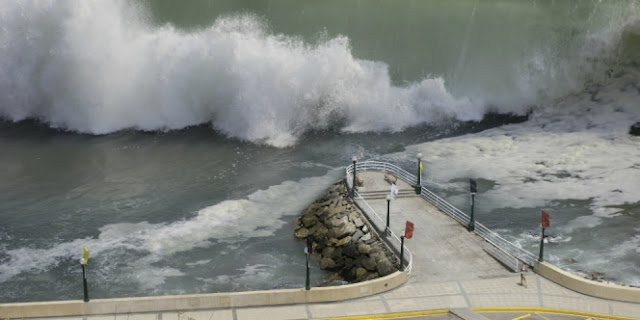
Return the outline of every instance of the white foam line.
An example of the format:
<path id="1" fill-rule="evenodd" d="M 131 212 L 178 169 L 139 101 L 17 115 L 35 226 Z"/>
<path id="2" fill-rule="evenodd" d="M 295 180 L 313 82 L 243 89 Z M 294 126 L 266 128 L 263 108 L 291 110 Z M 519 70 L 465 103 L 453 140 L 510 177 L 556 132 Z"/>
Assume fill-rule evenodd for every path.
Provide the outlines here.
<path id="1" fill-rule="evenodd" d="M 107 225 L 101 228 L 96 238 L 77 239 L 67 242 L 59 243 L 45 249 L 23 248 L 11 249 L 4 252 L 9 258 L 7 262 L 0 265 L 0 282 L 4 282 L 23 272 L 39 272 L 49 269 L 65 259 L 80 259 L 83 245 L 90 249 L 92 260 L 114 250 L 136 250 L 141 257 L 134 262 L 137 267 L 132 270 L 146 270 L 147 275 L 154 274 L 153 283 L 157 285 L 167 276 L 183 275 L 178 269 L 153 267 L 152 264 L 165 259 L 175 253 L 187 251 L 199 247 L 209 247 L 213 242 L 222 241 L 232 243 L 250 238 L 269 236 L 285 224 L 281 217 L 297 215 L 305 206 L 314 201 L 317 196 L 340 177 L 342 170 L 332 170 L 328 174 L 318 177 L 306 178 L 296 182 L 290 181 L 255 192 L 244 199 L 225 201 L 200 210 L 195 217 L 185 220 L 155 224 L 146 222 L 136 223 L 122 223 Z M 152 268 L 157 272 L 149 272 Z M 205 263 L 201 261 L 193 263 Z"/>

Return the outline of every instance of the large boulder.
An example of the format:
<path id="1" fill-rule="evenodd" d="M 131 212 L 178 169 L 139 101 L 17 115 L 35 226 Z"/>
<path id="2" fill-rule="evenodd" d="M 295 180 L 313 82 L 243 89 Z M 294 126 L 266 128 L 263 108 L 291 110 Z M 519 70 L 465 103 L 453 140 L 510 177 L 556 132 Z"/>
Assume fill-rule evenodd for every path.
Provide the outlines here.
<path id="1" fill-rule="evenodd" d="M 331 269 L 336 267 L 336 264 L 334 260 L 328 257 L 326 257 L 321 259 L 320 264 L 321 269 L 325 270 L 327 269 Z"/>
<path id="2" fill-rule="evenodd" d="M 371 246 L 370 246 L 366 244 L 362 243 L 357 246 L 357 249 L 360 254 L 368 254 L 370 253 L 372 249 Z"/>
<path id="3" fill-rule="evenodd" d="M 356 227 L 353 223 L 349 222 L 348 223 L 348 219 L 347 219 L 347 223 L 341 224 L 342 225 L 334 226 L 330 231 L 329 236 L 331 236 L 340 239 L 346 236 L 349 236 L 354 234 L 357 228 Z M 342 218 L 346 218 L 348 217 L 344 217 Z"/>
<path id="4" fill-rule="evenodd" d="M 309 229 L 303 227 L 299 229 L 293 234 L 298 238 L 301 239 L 306 239 L 309 235 Z"/>
<path id="5" fill-rule="evenodd" d="M 313 213 L 309 213 L 302 216 L 301 221 L 304 227 L 309 228 L 315 226 L 318 221 L 317 216 Z"/>
<path id="6" fill-rule="evenodd" d="M 348 236 L 341 239 L 332 238 L 327 241 L 326 245 L 329 246 L 337 247 L 341 247 L 351 242 L 351 238 L 352 237 Z"/>
<path id="7" fill-rule="evenodd" d="M 383 277 L 397 271 L 397 269 L 390 260 L 385 258 L 378 262 L 377 266 L 378 272 L 381 277 Z"/>
<path id="8" fill-rule="evenodd" d="M 359 255 L 359 253 L 355 244 L 353 243 L 347 243 L 343 248 L 343 255 L 344 255 L 350 258 L 357 258 Z"/>

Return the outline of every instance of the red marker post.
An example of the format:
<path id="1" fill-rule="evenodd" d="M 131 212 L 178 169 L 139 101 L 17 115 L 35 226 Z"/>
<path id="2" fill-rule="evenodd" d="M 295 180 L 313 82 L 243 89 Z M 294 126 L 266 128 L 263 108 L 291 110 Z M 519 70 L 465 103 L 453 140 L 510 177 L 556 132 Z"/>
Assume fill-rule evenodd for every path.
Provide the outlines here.
<path id="1" fill-rule="evenodd" d="M 406 223 L 405 232 L 403 236 L 401 236 L 401 242 L 400 263 L 400 271 L 404 271 L 404 239 L 411 239 L 412 237 L 414 228 L 414 224 L 410 221 L 406 221 Z"/>
<path id="2" fill-rule="evenodd" d="M 543 256 L 544 240 L 545 236 L 544 232 L 546 227 L 547 229 L 550 225 L 550 214 L 546 211 L 542 210 L 541 215 L 542 213 L 541 225 L 542 229 L 541 240 L 539 257 L 538 261 L 543 262 Z"/>

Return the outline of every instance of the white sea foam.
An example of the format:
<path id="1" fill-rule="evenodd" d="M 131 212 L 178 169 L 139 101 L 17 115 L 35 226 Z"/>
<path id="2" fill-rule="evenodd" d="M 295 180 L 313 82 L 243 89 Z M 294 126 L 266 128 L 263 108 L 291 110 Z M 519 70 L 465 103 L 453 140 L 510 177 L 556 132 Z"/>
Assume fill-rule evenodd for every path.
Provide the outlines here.
<path id="1" fill-rule="evenodd" d="M 284 224 L 282 217 L 297 215 L 303 208 L 304 204 L 312 202 L 321 192 L 338 179 L 341 170 L 332 170 L 325 176 L 303 179 L 297 182 L 290 181 L 255 192 L 245 199 L 229 200 L 201 209 L 193 218 L 174 222 L 151 224 L 147 222 L 113 224 L 102 227 L 97 238 L 76 239 L 68 242 L 58 243 L 44 249 L 22 248 L 5 250 L 4 254 L 9 258 L 0 267 L 0 282 L 4 282 L 25 271 L 43 271 L 51 268 L 63 260 L 76 257 L 79 261 L 82 246 L 89 247 L 92 261 L 101 256 L 108 262 L 108 257 L 119 256 L 122 261 L 122 250 L 136 251 L 138 256 L 129 267 L 135 275 L 132 279 L 149 289 L 163 282 L 166 277 L 183 275 L 179 269 L 168 267 L 160 267 L 153 265 L 179 252 L 183 252 L 199 247 L 209 247 L 213 242 L 228 242 L 232 247 L 234 242 L 249 238 L 270 236 Z M 206 263 L 208 261 L 198 260 L 186 263 L 190 266 Z"/>
<path id="2" fill-rule="evenodd" d="M 569 61 L 558 60 L 553 48 L 528 53 L 516 66 L 505 66 L 506 72 L 519 83 L 520 90 L 515 95 L 507 92 L 500 96 L 453 96 L 441 76 L 433 76 L 401 86 L 392 85 L 387 63 L 354 58 L 348 37 L 338 36 L 310 44 L 298 37 L 271 33 L 264 22 L 255 16 L 243 15 L 220 17 L 210 27 L 188 32 L 178 30 L 171 26 L 153 27 L 146 23 L 144 10 L 126 1 L 21 0 L 4 2 L 0 20 L 0 117 L 14 121 L 30 118 L 38 119 L 54 127 L 95 134 L 104 134 L 128 128 L 143 130 L 168 130 L 206 123 L 232 137 L 279 146 L 291 146 L 305 131 L 340 126 L 341 130 L 351 132 L 399 130 L 422 123 L 433 123 L 443 119 L 480 120 L 489 102 L 493 111 L 524 113 L 530 104 L 544 98 L 538 93 L 555 87 L 559 92 L 545 94 L 554 97 L 582 84 L 583 66 L 575 67 L 585 60 L 595 61 L 615 48 L 627 20 L 612 25 L 611 31 L 591 34 L 583 57 Z"/>
<path id="3" fill-rule="evenodd" d="M 640 98 L 635 90 L 619 91 L 620 85 L 615 84 L 602 89 L 598 96 L 601 102 L 594 102 L 588 93 L 569 97 L 553 106 L 536 110 L 526 123 L 505 126 L 470 135 L 440 140 L 407 148 L 412 153 L 422 152 L 428 169 L 428 176 L 435 181 L 443 183 L 456 178 L 476 177 L 495 181 L 498 185 L 482 193 L 483 200 L 494 208 L 542 207 L 557 199 L 592 199 L 591 209 L 596 217 L 575 219 L 569 227 L 592 227 L 598 223 L 598 217 L 607 217 L 621 210 L 610 206 L 639 202 L 640 198 L 635 190 L 640 179 L 640 157 L 639 138 L 628 135 L 629 126 L 640 118 L 640 110 L 636 107 Z"/>
<path id="4" fill-rule="evenodd" d="M 209 122 L 229 136 L 281 146 L 291 145 L 304 130 L 327 128 L 337 121 L 346 121 L 345 131 L 399 130 L 415 124 L 447 118 L 478 121 L 484 112 L 467 99 L 457 99 L 449 94 L 441 78 L 426 79 L 406 87 L 392 86 L 386 63 L 354 59 L 347 37 L 340 36 L 314 44 L 306 44 L 298 37 L 270 34 L 261 19 L 245 15 L 220 18 L 208 29 L 184 33 L 170 26 L 153 29 L 143 23 L 144 12 L 123 1 L 27 1 L 5 1 L 0 18 L 1 34 L 0 41 L 0 92 L 7 93 L 0 96 L 0 117 L 16 121 L 28 118 L 39 119 L 55 127 L 96 134 L 108 133 L 127 128 L 146 130 L 168 130 Z"/>

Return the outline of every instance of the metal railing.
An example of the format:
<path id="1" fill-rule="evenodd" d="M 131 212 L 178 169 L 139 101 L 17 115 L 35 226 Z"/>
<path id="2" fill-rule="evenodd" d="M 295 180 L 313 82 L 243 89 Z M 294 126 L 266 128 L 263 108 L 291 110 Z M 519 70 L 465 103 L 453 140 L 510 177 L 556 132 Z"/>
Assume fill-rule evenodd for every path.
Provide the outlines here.
<path id="1" fill-rule="evenodd" d="M 489 229 L 475 220 L 475 232 L 486 241 L 501 249 L 530 266 L 533 266 L 535 260 L 537 260 L 537 256 L 503 238 L 495 232 Z M 391 172 L 396 175 L 400 179 L 411 185 L 417 185 L 417 177 L 414 175 L 397 166 L 388 163 L 376 161 L 365 161 L 356 163 L 356 172 L 373 170 L 374 171 Z M 465 227 L 469 224 L 470 220 L 469 216 L 423 186 L 421 188 L 421 196 L 429 202 L 445 213 Z M 346 168 L 346 177 L 349 188 L 353 188 L 353 179 L 352 181 L 353 163 Z M 362 199 L 365 204 L 367 202 Z"/>
<path id="2" fill-rule="evenodd" d="M 379 230 L 386 233 L 386 223 L 370 205 L 365 200 L 356 190 L 355 194 L 354 201 L 367 216 L 372 224 Z M 393 248 L 399 252 L 401 249 L 401 238 L 391 230 L 389 230 L 390 233 L 387 237 L 388 242 Z M 404 271 L 409 275 L 411 275 L 412 267 L 412 254 L 405 244 L 404 249 L 404 258 L 407 262 Z M 347 184 L 351 190 L 353 186 L 353 177 L 351 174 L 353 171 L 353 164 L 346 168 L 347 174 Z M 358 164 L 356 164 L 356 171 L 361 171 Z"/>

